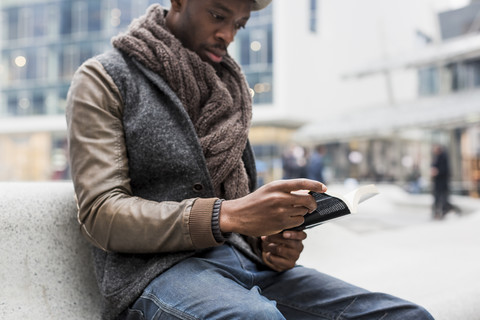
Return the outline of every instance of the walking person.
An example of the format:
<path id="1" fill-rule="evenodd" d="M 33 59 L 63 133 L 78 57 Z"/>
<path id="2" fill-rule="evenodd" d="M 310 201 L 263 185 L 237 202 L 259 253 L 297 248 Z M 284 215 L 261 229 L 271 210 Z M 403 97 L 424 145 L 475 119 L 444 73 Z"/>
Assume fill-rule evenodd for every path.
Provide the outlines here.
<path id="1" fill-rule="evenodd" d="M 312 180 L 321 181 L 322 183 L 326 183 L 324 176 L 324 166 L 325 168 L 324 162 L 325 148 L 322 146 L 317 146 L 311 154 L 308 161 L 307 168 L 307 178 Z"/>
<path id="2" fill-rule="evenodd" d="M 460 209 L 450 203 L 450 188 L 449 184 L 450 180 L 450 171 L 448 155 L 444 146 L 437 144 L 433 148 L 433 161 L 431 167 L 431 171 L 433 186 L 433 195 L 434 199 L 432 209 L 432 214 L 434 219 L 443 219 L 448 212 L 452 210 L 459 214 L 460 213 Z"/>

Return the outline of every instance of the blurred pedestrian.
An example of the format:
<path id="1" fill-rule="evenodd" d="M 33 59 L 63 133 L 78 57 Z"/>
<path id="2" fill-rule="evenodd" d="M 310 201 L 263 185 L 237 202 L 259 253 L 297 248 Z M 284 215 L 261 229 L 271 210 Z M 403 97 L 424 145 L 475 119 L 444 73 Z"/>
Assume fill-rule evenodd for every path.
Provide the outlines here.
<path id="1" fill-rule="evenodd" d="M 415 164 L 407 178 L 408 184 L 407 188 L 408 192 L 415 194 L 419 194 L 420 193 L 422 188 L 421 185 L 421 175 L 419 167 Z"/>
<path id="2" fill-rule="evenodd" d="M 454 210 L 455 212 L 460 213 L 460 209 L 449 202 L 450 190 L 449 184 L 450 176 L 450 172 L 448 155 L 444 146 L 436 144 L 433 148 L 433 161 L 431 167 L 431 173 L 433 185 L 433 193 L 434 201 L 432 210 L 433 218 L 436 219 L 443 219 L 450 210 Z"/>
<path id="3" fill-rule="evenodd" d="M 283 153 L 282 157 L 283 179 L 289 179 L 304 178 L 307 176 L 306 169 L 306 163 L 305 150 L 300 146 L 296 145 L 292 145 L 287 148 L 287 150 Z"/>
<path id="4" fill-rule="evenodd" d="M 307 165 L 307 178 L 325 183 L 325 179 L 323 174 L 324 168 L 324 160 L 325 148 L 322 146 L 317 146 L 310 156 Z"/>

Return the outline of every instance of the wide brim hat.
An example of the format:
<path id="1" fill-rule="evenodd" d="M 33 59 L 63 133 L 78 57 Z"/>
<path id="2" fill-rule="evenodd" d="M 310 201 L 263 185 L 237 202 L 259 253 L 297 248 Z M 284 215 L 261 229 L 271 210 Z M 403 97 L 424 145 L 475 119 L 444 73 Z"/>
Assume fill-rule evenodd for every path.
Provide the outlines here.
<path id="1" fill-rule="evenodd" d="M 273 0 L 255 0 L 253 6 L 252 10 L 255 11 L 261 10 L 268 6 L 271 2 Z"/>

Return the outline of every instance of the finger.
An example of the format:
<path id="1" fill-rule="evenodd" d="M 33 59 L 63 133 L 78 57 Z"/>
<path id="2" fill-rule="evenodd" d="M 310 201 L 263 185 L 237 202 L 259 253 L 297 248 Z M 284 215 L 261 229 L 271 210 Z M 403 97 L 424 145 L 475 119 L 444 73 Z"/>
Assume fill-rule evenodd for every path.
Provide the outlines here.
<path id="1" fill-rule="evenodd" d="M 285 239 L 289 239 L 293 240 L 302 241 L 306 239 L 307 238 L 307 234 L 303 231 L 292 231 L 288 230 L 290 231 L 285 231 L 282 233 L 282 237 Z"/>
<path id="2" fill-rule="evenodd" d="M 293 198 L 292 200 L 294 204 L 293 206 L 296 207 L 303 207 L 308 211 L 304 214 L 314 211 L 317 207 L 317 204 L 314 197 L 312 195 L 308 194 L 297 194 L 293 193 L 291 194 Z"/>
<path id="3" fill-rule="evenodd" d="M 279 230 L 276 232 L 275 233 L 281 232 L 284 230 L 291 229 L 299 226 L 303 224 L 305 220 L 303 216 L 305 215 L 305 210 L 307 209 L 302 209 L 300 214 L 295 215 L 291 215 L 288 220 L 289 221 L 285 221 L 285 224 L 281 230 Z"/>
<path id="4" fill-rule="evenodd" d="M 288 192 L 300 190 L 309 190 L 322 193 L 326 191 L 327 187 L 322 183 L 318 181 L 307 179 L 300 179 L 280 180 L 273 182 L 271 186 L 278 189 L 279 191 Z"/>
<path id="5" fill-rule="evenodd" d="M 308 205 L 312 206 L 311 205 L 306 203 L 302 205 L 294 205 L 290 208 L 287 207 L 287 210 L 289 210 L 289 216 L 292 217 L 299 217 L 297 216 L 303 217 L 303 216 L 311 211 L 315 210 L 317 208 L 315 202 L 315 209 L 311 210 L 306 206 Z"/>
<path id="6" fill-rule="evenodd" d="M 291 242 L 292 243 L 301 242 L 306 239 L 307 235 L 305 232 L 301 231 L 293 231 L 289 230 L 283 232 L 279 234 L 271 235 L 262 237 L 262 241 L 267 245 L 271 243 L 280 244 L 290 246 L 292 246 Z"/>
<path id="7" fill-rule="evenodd" d="M 280 256 L 278 256 L 269 252 L 269 253 L 266 254 L 267 260 L 274 266 L 274 270 L 278 271 L 282 271 L 293 268 L 295 265 L 295 260 L 290 260 Z"/>
<path id="8" fill-rule="evenodd" d="M 291 240 L 285 240 L 290 241 L 285 244 L 275 243 L 268 243 L 263 246 L 263 252 L 269 252 L 277 256 L 282 257 L 289 260 L 297 260 L 302 252 L 304 247 L 301 241 Z"/>
<path id="9" fill-rule="evenodd" d="M 272 244 L 268 245 L 266 249 L 263 251 L 268 252 L 269 252 L 276 256 L 283 258 L 287 260 L 292 260 L 296 261 L 299 257 L 301 253 L 303 250 L 303 246 L 304 245 L 299 242 L 298 243 L 291 246 L 280 245 L 276 244 Z"/>
<path id="10" fill-rule="evenodd" d="M 293 248 L 299 247 L 303 240 L 307 239 L 307 234 L 303 231 L 293 231 L 289 230 L 282 233 L 268 236 L 262 236 L 262 244 L 267 246 L 271 243 L 275 244 L 282 245 Z"/>
<path id="11" fill-rule="evenodd" d="M 277 235 L 264 236 L 260 237 L 262 238 L 262 247 L 263 251 L 267 252 L 271 252 L 273 250 L 272 247 L 282 243 L 280 241 L 282 240 L 280 235 L 276 234 Z"/>
<path id="12" fill-rule="evenodd" d="M 280 268 L 279 268 L 272 262 L 271 253 L 264 253 L 263 256 L 263 260 L 267 266 L 276 271 L 279 272 L 284 271 Z"/>

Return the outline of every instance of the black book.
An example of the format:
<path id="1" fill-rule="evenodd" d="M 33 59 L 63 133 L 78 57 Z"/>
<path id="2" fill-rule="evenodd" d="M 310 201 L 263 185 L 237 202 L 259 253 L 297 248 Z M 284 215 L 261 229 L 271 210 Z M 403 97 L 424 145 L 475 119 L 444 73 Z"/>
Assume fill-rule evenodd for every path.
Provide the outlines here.
<path id="1" fill-rule="evenodd" d="M 303 224 L 290 230 L 301 230 L 311 228 L 329 221 L 352 214 L 357 212 L 359 204 L 379 193 L 378 190 L 374 184 L 362 186 L 346 194 L 342 195 L 331 193 L 318 193 L 310 191 L 309 193 L 314 197 L 317 203 L 317 209 L 310 213 L 308 213 L 304 216 L 305 220 Z"/>

